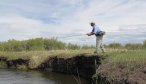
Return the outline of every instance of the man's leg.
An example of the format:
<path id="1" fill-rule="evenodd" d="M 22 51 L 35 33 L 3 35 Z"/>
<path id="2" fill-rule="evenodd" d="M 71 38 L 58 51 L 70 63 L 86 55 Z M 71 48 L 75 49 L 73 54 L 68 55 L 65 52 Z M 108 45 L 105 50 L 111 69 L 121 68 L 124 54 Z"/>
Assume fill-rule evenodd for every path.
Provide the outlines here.
<path id="1" fill-rule="evenodd" d="M 100 47 L 103 53 L 105 53 L 105 49 L 102 42 L 100 46 Z"/>
<path id="2" fill-rule="evenodd" d="M 99 53 L 100 49 L 101 49 L 104 54 L 105 52 L 105 50 L 102 42 L 103 36 L 97 36 L 96 39 L 96 51 L 94 52 Z"/>
<path id="3" fill-rule="evenodd" d="M 100 47 L 103 53 L 105 53 L 105 49 L 103 45 L 103 36 L 100 36 L 101 40 L 100 38 L 101 42 Z"/>
<path id="4" fill-rule="evenodd" d="M 99 53 L 100 50 L 100 46 L 102 42 L 101 40 L 101 36 L 96 36 L 96 49 L 94 53 Z"/>

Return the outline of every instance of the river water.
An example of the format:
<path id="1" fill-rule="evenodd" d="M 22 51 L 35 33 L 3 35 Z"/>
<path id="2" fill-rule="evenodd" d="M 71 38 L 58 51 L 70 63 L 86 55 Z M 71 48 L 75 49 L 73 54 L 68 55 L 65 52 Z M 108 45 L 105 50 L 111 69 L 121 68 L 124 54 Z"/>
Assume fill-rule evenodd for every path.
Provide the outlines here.
<path id="1" fill-rule="evenodd" d="M 67 75 L 56 73 L 51 72 L 47 72 L 31 71 L 20 71 L 9 69 L 0 69 L 0 84 L 78 84 L 76 80 L 75 82 L 75 78 L 71 75 Z M 88 82 L 83 79 L 81 79 L 81 83 L 82 82 L 81 84 L 87 84 L 87 83 Z"/>

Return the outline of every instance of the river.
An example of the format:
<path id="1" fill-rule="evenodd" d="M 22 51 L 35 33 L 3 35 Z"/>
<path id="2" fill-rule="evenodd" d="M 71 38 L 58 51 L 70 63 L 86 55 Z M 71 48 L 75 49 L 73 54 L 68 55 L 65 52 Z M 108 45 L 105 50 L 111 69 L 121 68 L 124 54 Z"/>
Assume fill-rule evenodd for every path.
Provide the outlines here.
<path id="1" fill-rule="evenodd" d="M 0 84 L 78 84 L 75 80 L 73 76 L 72 75 L 68 75 L 62 74 L 52 72 L 48 72 L 32 71 L 22 71 L 10 69 L 0 69 Z M 87 81 L 83 79 L 81 79 L 81 81 L 82 83 L 80 84 L 87 84 Z"/>

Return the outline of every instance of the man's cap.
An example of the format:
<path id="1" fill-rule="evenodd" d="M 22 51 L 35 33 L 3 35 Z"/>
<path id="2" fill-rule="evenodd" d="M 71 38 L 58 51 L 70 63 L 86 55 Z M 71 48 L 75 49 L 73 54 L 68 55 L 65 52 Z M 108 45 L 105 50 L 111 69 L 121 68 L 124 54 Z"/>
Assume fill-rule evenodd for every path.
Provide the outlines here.
<path id="1" fill-rule="evenodd" d="M 89 23 L 92 25 L 95 25 L 95 23 L 93 22 Z"/>

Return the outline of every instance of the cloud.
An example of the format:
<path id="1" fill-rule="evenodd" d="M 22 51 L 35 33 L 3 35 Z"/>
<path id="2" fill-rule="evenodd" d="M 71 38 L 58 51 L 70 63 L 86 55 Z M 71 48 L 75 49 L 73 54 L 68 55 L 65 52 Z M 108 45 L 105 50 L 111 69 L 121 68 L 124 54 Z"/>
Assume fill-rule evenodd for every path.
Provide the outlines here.
<path id="1" fill-rule="evenodd" d="M 127 42 L 141 42 L 146 39 L 145 38 L 146 34 L 145 35 L 146 29 L 145 23 L 146 17 L 146 13 L 145 9 L 146 5 L 146 1 L 144 0 L 91 0 L 93 1 L 87 0 L 49 0 L 16 0 L 11 1 L 9 0 L 1 0 L 0 7 L 0 30 L 1 28 L 0 35 L 2 36 L 0 39 L 2 41 L 14 38 L 15 39 L 23 40 L 24 39 L 39 37 L 60 37 L 78 35 L 85 34 L 86 32 L 90 32 L 91 30 L 89 23 L 91 21 L 95 21 L 99 27 L 100 27 L 107 32 L 107 34 L 104 39 L 105 42 L 108 43 L 115 41 L 124 43 Z M 65 42 L 70 42 L 80 44 L 94 44 L 95 42 L 95 37 L 89 37 L 82 35 L 84 36 L 77 36 L 70 38 L 57 38 Z"/>

